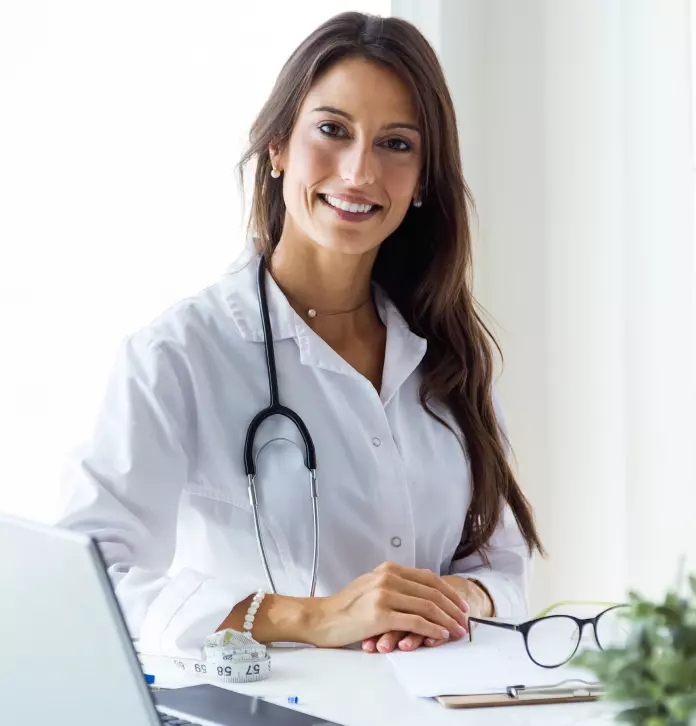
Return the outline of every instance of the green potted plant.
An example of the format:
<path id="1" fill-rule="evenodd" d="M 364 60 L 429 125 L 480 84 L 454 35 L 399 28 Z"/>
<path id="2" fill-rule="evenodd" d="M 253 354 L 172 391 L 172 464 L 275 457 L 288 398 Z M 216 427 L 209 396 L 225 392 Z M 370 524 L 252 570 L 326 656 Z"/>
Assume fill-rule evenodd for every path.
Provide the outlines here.
<path id="1" fill-rule="evenodd" d="M 619 702 L 627 707 L 618 714 L 617 720 L 639 726 L 696 726 L 696 577 L 691 575 L 686 594 L 669 591 L 662 602 L 651 602 L 632 591 L 624 613 L 626 638 L 622 646 L 602 651 L 585 651 L 575 659 L 575 663 L 589 669 L 605 685 L 605 699 Z"/>

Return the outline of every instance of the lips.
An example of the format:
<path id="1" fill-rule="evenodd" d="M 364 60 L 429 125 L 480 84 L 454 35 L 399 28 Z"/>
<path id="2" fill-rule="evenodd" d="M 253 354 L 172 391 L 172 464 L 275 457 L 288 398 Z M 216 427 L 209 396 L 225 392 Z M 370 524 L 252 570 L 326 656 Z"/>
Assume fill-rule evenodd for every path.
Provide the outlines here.
<path id="1" fill-rule="evenodd" d="M 354 214 L 368 214 L 381 210 L 382 206 L 364 198 L 356 197 L 345 198 L 323 193 L 317 194 L 323 202 L 333 208 Z"/>
<path id="2" fill-rule="evenodd" d="M 340 207 L 334 206 L 324 199 L 323 195 L 318 195 L 320 203 L 324 206 L 340 219 L 345 222 L 359 223 L 368 221 L 374 218 L 382 209 L 379 205 L 374 206 L 368 211 L 361 211 L 351 212 Z"/>

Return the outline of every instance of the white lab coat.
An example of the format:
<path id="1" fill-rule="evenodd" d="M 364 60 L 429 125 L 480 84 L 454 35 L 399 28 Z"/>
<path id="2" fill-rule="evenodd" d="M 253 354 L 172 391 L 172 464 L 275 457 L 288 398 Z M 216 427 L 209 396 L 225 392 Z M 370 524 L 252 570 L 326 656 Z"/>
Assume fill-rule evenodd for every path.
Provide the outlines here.
<path id="1" fill-rule="evenodd" d="M 60 524 L 91 534 L 99 543 L 132 634 L 145 652 L 198 657 L 204 636 L 216 630 L 235 604 L 266 583 L 258 552 L 243 463 L 243 447 L 248 423 L 269 401 L 260 313 L 256 293 L 257 256 L 244 267 L 225 273 L 217 283 L 179 303 L 125 341 L 118 355 L 91 441 L 67 463 L 64 480 L 68 496 Z M 467 460 L 454 435 L 424 412 L 417 398 L 426 341 L 412 333 L 396 308 L 376 286 L 377 309 L 388 330 L 381 394 L 304 323 L 269 275 L 266 280 L 274 340 L 281 402 L 300 413 L 316 445 L 320 527 L 317 596 L 332 594 L 385 561 L 478 579 L 490 592 L 499 616 L 525 616 L 529 556 L 509 508 L 489 544 L 490 569 L 476 555 L 453 561 L 472 494 Z M 279 593 L 305 597 L 310 587 L 312 548 L 311 500 L 301 438 L 286 418 L 272 417 L 259 430 L 254 452 L 270 441 L 258 458 L 259 507 L 270 566 Z"/>

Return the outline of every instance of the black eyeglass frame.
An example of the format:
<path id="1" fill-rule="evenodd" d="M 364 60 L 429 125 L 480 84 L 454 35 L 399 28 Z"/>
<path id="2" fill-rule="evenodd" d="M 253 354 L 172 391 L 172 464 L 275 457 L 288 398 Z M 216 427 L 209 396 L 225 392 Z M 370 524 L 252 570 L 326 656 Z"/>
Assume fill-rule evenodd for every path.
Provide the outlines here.
<path id="1" fill-rule="evenodd" d="M 469 623 L 473 622 L 518 632 L 523 636 L 525 648 L 530 659 L 537 665 L 543 668 L 552 669 L 562 666 L 572 659 L 576 654 L 580 644 L 585 626 L 592 626 L 595 642 L 600 649 L 604 650 L 599 640 L 597 632 L 597 623 L 602 616 L 611 611 L 620 608 L 626 608 L 627 604 L 618 604 L 607 608 L 592 618 L 580 618 L 566 614 L 559 614 L 540 617 L 518 624 L 505 623 L 497 620 L 473 617 L 468 617 Z M 552 618 L 569 618 L 575 622 L 579 630 L 579 634 L 575 648 L 567 659 L 555 665 L 545 665 L 538 662 L 531 654 L 528 643 L 528 633 L 537 622 Z M 473 629 L 469 626 L 469 640 L 473 641 Z"/>

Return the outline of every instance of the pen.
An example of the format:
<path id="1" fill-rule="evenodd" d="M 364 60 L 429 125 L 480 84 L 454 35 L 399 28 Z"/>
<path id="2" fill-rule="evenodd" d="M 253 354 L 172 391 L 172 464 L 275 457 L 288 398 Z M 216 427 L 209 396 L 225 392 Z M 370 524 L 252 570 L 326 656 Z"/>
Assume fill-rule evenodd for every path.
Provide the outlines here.
<path id="1" fill-rule="evenodd" d="M 265 700 L 269 700 L 277 698 L 283 698 L 283 696 L 267 695 L 254 695 L 253 698 L 257 698 Z M 299 704 L 299 696 L 287 696 L 287 702 L 291 704 Z"/>

